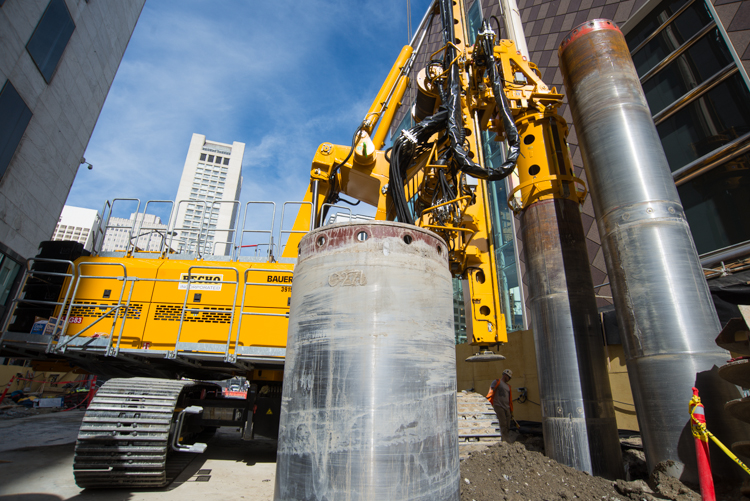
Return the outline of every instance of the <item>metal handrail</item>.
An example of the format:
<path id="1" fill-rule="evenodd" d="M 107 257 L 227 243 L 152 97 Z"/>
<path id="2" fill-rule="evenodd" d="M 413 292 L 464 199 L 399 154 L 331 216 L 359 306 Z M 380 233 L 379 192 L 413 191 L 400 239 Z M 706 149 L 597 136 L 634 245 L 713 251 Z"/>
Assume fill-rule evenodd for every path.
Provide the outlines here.
<path id="1" fill-rule="evenodd" d="M 239 317 L 235 343 L 235 353 L 231 359 L 225 360 L 232 363 L 236 362 L 236 352 L 239 346 L 239 341 L 241 332 L 242 318 L 246 315 L 284 317 L 288 318 L 289 314 L 250 312 L 245 312 L 245 299 L 248 285 L 267 286 L 274 286 L 279 287 L 286 286 L 282 283 L 248 282 L 248 272 L 255 272 L 288 273 L 293 274 L 293 270 L 254 268 L 249 268 L 245 270 L 243 278 L 243 292 L 240 307 L 240 317 Z"/>
<path id="2" fill-rule="evenodd" d="M 47 352 L 63 352 L 67 349 L 87 349 L 87 344 L 70 345 L 72 341 L 84 335 L 100 322 L 108 318 L 112 318 L 112 325 L 106 347 L 100 346 L 106 356 L 117 356 L 120 352 L 126 321 L 130 318 L 129 314 L 135 288 L 137 282 L 161 282 L 186 283 L 186 279 L 168 279 L 128 277 L 125 265 L 121 263 L 108 263 L 86 262 L 78 264 L 71 261 L 38 258 L 39 261 L 58 262 L 67 263 L 75 272 L 65 274 L 57 272 L 37 272 L 45 274 L 70 278 L 63 301 L 33 301 L 34 303 L 60 307 L 60 313 L 53 332 L 60 330 L 59 340 L 55 345 L 55 335 L 51 336 L 47 346 Z M 288 313 L 269 313 L 246 311 L 247 287 L 251 285 L 281 287 L 288 285 L 283 283 L 252 282 L 248 280 L 248 274 L 252 272 L 266 273 L 293 274 L 293 270 L 285 269 L 249 268 L 244 271 L 242 301 L 239 308 L 240 314 L 236 329 L 234 325 L 239 283 L 239 269 L 236 267 L 198 266 L 188 268 L 188 286 L 185 292 L 177 334 L 174 343 L 174 349 L 167 353 L 166 358 L 176 358 L 180 353 L 179 345 L 185 320 L 186 313 L 215 312 L 215 309 L 196 308 L 187 306 L 187 300 L 191 291 L 190 283 L 234 284 L 234 293 L 230 309 L 226 311 L 230 314 L 229 328 L 223 355 L 226 362 L 233 363 L 237 361 L 243 317 L 247 315 L 283 317 L 288 319 Z M 117 280 L 123 283 L 118 297 L 113 299 L 114 304 L 110 305 L 77 303 L 75 299 L 83 281 L 88 279 Z M 99 317 L 74 335 L 68 337 L 67 333 L 72 311 L 75 307 L 105 310 Z M 235 280 L 214 281 L 193 279 L 194 270 L 226 270 L 234 272 Z M 95 275 L 81 273 L 85 266 L 117 266 L 122 268 L 124 275 Z M 3 337 L 6 333 L 10 315 L 4 324 Z M 233 333 L 235 338 L 234 351 L 231 348 Z M 116 335 L 115 328 L 119 320 L 122 320 Z M 126 298 L 125 291 L 129 283 L 130 287 Z M 20 303 L 26 300 L 13 300 Z M 23 279 L 28 280 L 29 275 Z"/>
<path id="3" fill-rule="evenodd" d="M 174 210 L 174 201 L 170 200 L 148 200 L 145 205 L 140 224 L 134 238 L 135 242 L 133 245 L 133 251 L 137 250 L 137 244 L 140 237 L 150 233 L 151 234 L 156 233 L 161 235 L 162 229 L 165 233 L 162 239 L 159 251 L 160 253 L 165 252 L 167 231 L 169 233 L 169 222 L 171 221 Z M 166 228 L 152 227 L 146 227 L 147 232 L 143 233 L 145 222 L 145 217 L 148 213 L 148 206 L 152 203 L 166 203 L 170 205 L 170 210 L 169 217 L 167 221 Z M 151 237 L 150 235 L 147 244 L 147 249 L 150 247 Z M 136 221 L 138 221 L 138 217 L 141 213 L 136 213 Z"/>
<path id="4" fill-rule="evenodd" d="M 66 346 L 74 339 L 78 337 L 113 311 L 115 314 L 108 341 L 106 353 L 110 353 L 115 328 L 119 315 L 119 311 L 122 307 L 122 299 L 128 279 L 126 266 L 122 263 L 113 263 L 83 262 L 78 265 L 78 272 L 72 297 L 65 315 L 66 319 L 66 327 L 69 321 L 71 312 L 73 307 L 91 308 L 96 307 L 101 309 L 102 305 L 75 304 L 75 299 L 82 279 L 105 279 L 110 280 L 115 279 L 124 283 L 120 290 L 120 294 L 116 306 L 111 307 L 108 312 L 73 336 L 70 337 L 63 342 L 55 344 L 54 351 L 58 351 Z M 82 270 L 84 266 L 110 266 L 121 267 L 123 271 L 123 276 L 110 276 L 88 275 L 83 274 Z M 121 337 L 127 315 L 127 309 L 130 305 L 130 299 L 134 287 L 131 287 L 131 291 L 128 300 L 118 336 L 118 340 Z M 60 339 L 64 339 L 62 333 Z"/>
<path id="5" fill-rule="evenodd" d="M 313 210 L 313 206 L 312 202 L 307 202 L 303 201 L 301 202 L 284 202 L 282 210 L 282 213 L 279 231 L 279 256 L 283 255 L 282 254 L 283 248 L 285 245 L 283 242 L 283 236 L 285 233 L 292 234 L 304 234 L 308 233 L 311 229 L 312 221 L 309 221 L 307 230 L 283 230 L 284 217 L 287 205 L 298 205 L 300 208 L 305 205 L 309 205 L 311 207 L 311 211 Z"/>
<path id="6" fill-rule="evenodd" d="M 208 225 L 206 227 L 206 243 L 208 243 L 209 233 L 211 231 L 232 233 L 232 239 L 224 242 L 213 242 L 213 247 L 211 250 L 211 255 L 216 255 L 216 245 L 218 244 L 230 246 L 229 251 L 230 260 L 233 260 L 233 254 L 236 243 L 238 233 L 237 228 L 239 220 L 240 210 L 237 210 L 234 222 L 234 227 L 227 229 L 210 229 L 210 216 Z M 211 209 L 220 204 L 230 204 L 239 206 L 240 201 L 234 200 L 220 200 L 211 202 Z"/>
<path id="7" fill-rule="evenodd" d="M 106 227 L 102 230 L 102 225 L 106 220 L 107 222 L 110 216 L 111 216 L 112 206 L 109 200 L 106 200 L 102 210 L 101 219 L 97 221 L 96 227 L 94 229 L 94 237 L 93 254 L 97 255 L 101 252 L 101 248 L 103 245 L 106 234 Z M 99 235 L 102 238 L 98 238 Z"/>
<path id="8" fill-rule="evenodd" d="M 269 260 L 273 261 L 273 230 L 275 222 L 276 203 L 271 201 L 250 201 L 246 203 L 242 228 L 240 235 L 239 247 L 237 249 L 235 259 L 239 259 L 244 239 L 245 233 L 269 233 Z M 272 211 L 271 230 L 246 230 L 247 218 L 250 204 L 267 205 L 272 205 Z"/>
<path id="9" fill-rule="evenodd" d="M 129 249 L 133 234 L 138 223 L 137 215 L 139 214 L 140 210 L 141 200 L 137 198 L 115 198 L 111 201 L 109 213 L 105 221 L 104 230 L 104 237 L 106 238 L 107 231 L 111 228 L 128 228 L 128 237 L 125 249 L 126 253 Z M 109 223 L 112 217 L 114 210 L 114 206 L 117 201 L 126 201 L 137 202 L 135 214 L 136 214 L 136 218 L 131 226 L 126 226 L 110 225 Z M 104 238 L 102 238 L 102 246 L 104 243 Z M 105 204 L 105 210 L 107 205 Z"/>
<path id="10" fill-rule="evenodd" d="M 223 280 L 218 282 L 219 283 L 235 284 L 233 300 L 231 304 L 230 315 L 230 323 L 225 352 L 225 360 L 229 358 L 229 352 L 234 320 L 234 310 L 236 303 L 237 295 L 237 291 L 239 284 L 239 273 L 237 269 L 233 267 L 199 266 L 190 266 L 188 270 L 187 285 L 180 318 L 180 322 L 173 352 L 167 357 L 175 359 L 179 350 L 178 346 L 180 339 L 186 311 L 188 311 L 187 305 L 187 301 L 190 291 L 190 283 L 215 283 L 218 281 L 200 280 L 192 280 L 192 270 L 196 269 L 205 270 L 223 270 L 234 271 L 235 275 L 235 281 L 229 281 Z M 190 308 L 189 312 L 212 312 L 216 310 L 211 310 L 195 308 Z"/>
<path id="11" fill-rule="evenodd" d="M 0 345 L 6 335 L 8 326 L 15 313 L 19 303 L 42 304 L 54 305 L 62 307 L 69 298 L 73 282 L 72 278 L 75 276 L 76 265 L 73 261 L 67 260 L 61 260 L 46 258 L 29 258 L 26 262 L 26 268 L 18 291 L 23 291 L 27 284 L 28 280 L 32 275 L 59 276 L 69 278 L 68 285 L 63 302 L 56 302 L 22 299 L 16 298 L 12 299 L 12 309 L 6 316 L 0 335 Z M 68 273 L 52 272 L 32 270 L 32 262 L 66 263 L 72 271 Z M 53 330 L 53 335 L 52 335 L 46 349 L 48 351 L 60 322 L 61 316 L 59 314 Z M 67 318 L 61 331 L 65 329 L 67 322 Z"/>
<path id="12" fill-rule="evenodd" d="M 325 212 L 323 209 L 326 207 L 348 210 L 349 214 L 349 221 L 351 224 L 352 218 L 352 212 L 350 207 L 341 206 L 330 203 L 324 203 L 321 207 L 321 213 L 319 223 L 319 227 L 324 226 L 323 221 Z"/>
<path id="13" fill-rule="evenodd" d="M 204 215 L 208 207 L 206 201 L 187 199 L 189 200 L 181 200 L 177 201 L 177 207 L 175 220 L 174 225 L 171 229 L 172 233 L 169 240 L 168 248 L 172 249 L 172 244 L 178 231 L 183 231 L 191 235 L 196 233 L 196 253 L 200 259 L 201 255 L 201 239 L 203 223 L 203 219 L 201 217 L 201 223 L 198 228 L 185 226 L 181 227 L 176 226 L 177 223 L 176 218 L 179 217 L 181 204 L 194 204 L 194 206 L 202 206 Z M 180 235 L 179 239 L 185 243 L 185 250 L 189 251 L 187 244 L 187 238 Z M 187 211 L 189 207 L 185 209 Z"/>

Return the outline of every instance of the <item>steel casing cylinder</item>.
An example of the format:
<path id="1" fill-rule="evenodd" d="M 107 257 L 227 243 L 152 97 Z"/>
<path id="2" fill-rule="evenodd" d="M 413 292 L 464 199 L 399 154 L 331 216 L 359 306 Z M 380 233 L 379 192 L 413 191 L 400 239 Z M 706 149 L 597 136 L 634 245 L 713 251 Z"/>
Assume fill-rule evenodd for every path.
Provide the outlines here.
<path id="1" fill-rule="evenodd" d="M 275 495 L 276 500 L 459 500 L 459 473 L 452 287 L 445 242 L 431 232 L 410 225 L 388 222 L 330 225 L 311 232 L 302 239 L 293 283 L 278 444 Z"/>
<path id="2" fill-rule="evenodd" d="M 606 364 L 606 360 L 579 207 L 576 202 L 564 198 L 533 203 L 521 213 L 521 229 L 525 253 L 529 295 L 527 303 L 531 313 L 535 341 L 546 454 L 560 463 L 607 478 L 622 478 L 623 466 L 614 408 Z"/>
<path id="3" fill-rule="evenodd" d="M 716 377 L 716 366 L 726 362 L 728 354 L 714 343 L 720 327 L 679 197 L 664 153 L 623 35 L 612 21 L 595 19 L 576 28 L 563 40 L 559 50 L 559 58 L 595 212 L 625 351 L 638 420 L 650 470 L 664 460 L 676 461 L 671 473 L 684 479 L 696 481 L 694 448 L 687 411 L 692 386 L 698 387 L 706 405 L 706 416 L 709 429 L 729 443 L 740 438 L 742 423 L 722 413 L 721 405 L 712 405 L 707 402 L 739 397 L 736 388 Z M 716 475 L 731 475 L 738 471 L 717 448 L 715 455 Z"/>

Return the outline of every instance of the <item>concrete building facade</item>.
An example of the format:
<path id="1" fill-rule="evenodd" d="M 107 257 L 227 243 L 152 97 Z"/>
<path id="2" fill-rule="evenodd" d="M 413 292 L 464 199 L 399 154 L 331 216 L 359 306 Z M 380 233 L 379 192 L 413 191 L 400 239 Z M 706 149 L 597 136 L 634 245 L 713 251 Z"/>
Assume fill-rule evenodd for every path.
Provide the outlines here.
<path id="1" fill-rule="evenodd" d="M 96 230 L 99 226 L 101 219 L 97 210 L 65 205 L 61 213 L 59 220 L 52 237 L 53 241 L 76 241 L 84 245 L 84 249 L 90 252 L 94 249 L 95 244 Z"/>
<path id="2" fill-rule="evenodd" d="M 162 223 L 161 218 L 153 214 L 132 213 L 129 218 L 110 217 L 104 233 L 104 238 L 99 252 L 120 252 L 124 251 L 147 252 L 160 252 L 168 245 L 169 239 L 168 226 Z"/>
<path id="3" fill-rule="evenodd" d="M 241 211 L 239 200 L 242 182 L 241 171 L 244 154 L 245 144 L 235 141 L 231 145 L 208 140 L 202 134 L 193 134 L 186 158 L 182 175 L 175 199 L 175 216 L 172 228 L 177 234 L 172 245 L 179 252 L 227 255 L 232 254 L 232 244 L 236 236 L 237 220 Z"/>
<path id="4" fill-rule="evenodd" d="M 112 2 L 77 0 L 0 0 L 0 268 L 6 260 L 14 269 L 20 267 L 26 258 L 36 255 L 39 243 L 51 238 L 104 102 L 146 0 L 127 0 Z M 0 300 L 8 295 L 0 292 Z"/>

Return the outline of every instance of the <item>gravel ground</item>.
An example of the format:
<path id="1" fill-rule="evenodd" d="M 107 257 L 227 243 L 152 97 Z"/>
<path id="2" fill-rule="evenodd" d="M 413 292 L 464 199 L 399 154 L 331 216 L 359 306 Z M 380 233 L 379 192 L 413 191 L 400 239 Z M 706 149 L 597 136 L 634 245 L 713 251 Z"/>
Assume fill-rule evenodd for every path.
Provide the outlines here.
<path id="1" fill-rule="evenodd" d="M 595 477 L 560 464 L 539 452 L 539 439 L 528 440 L 529 448 L 519 441 L 512 443 L 498 443 L 483 450 L 472 452 L 469 457 L 461 463 L 461 501 L 552 501 L 577 499 L 602 501 L 619 500 L 648 501 L 662 500 L 683 501 L 701 501 L 700 495 L 677 480 L 662 473 L 658 466 L 649 479 L 619 480 L 615 482 L 599 477 Z M 739 487 L 717 486 L 717 501 L 747 500 L 739 495 Z M 638 471 L 645 472 L 645 465 L 639 465 L 639 451 L 625 451 L 625 462 L 630 464 L 631 475 Z"/>

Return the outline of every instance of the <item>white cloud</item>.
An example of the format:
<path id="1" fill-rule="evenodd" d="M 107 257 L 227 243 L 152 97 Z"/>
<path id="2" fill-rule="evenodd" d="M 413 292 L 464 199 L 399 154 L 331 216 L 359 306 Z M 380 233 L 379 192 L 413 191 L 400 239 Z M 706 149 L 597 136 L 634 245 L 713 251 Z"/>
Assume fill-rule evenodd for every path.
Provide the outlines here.
<path id="1" fill-rule="evenodd" d="M 328 1 L 220 2 L 148 0 L 118 72 L 84 157 L 95 166 L 92 171 L 81 169 L 66 203 L 100 210 L 105 200 L 115 198 L 174 199 L 191 135 L 194 131 L 220 142 L 240 141 L 246 143 L 242 200 L 301 200 L 307 186 L 310 163 L 318 145 L 324 141 L 347 144 L 406 38 L 405 8 L 402 1 Z M 429 1 L 413 2 L 413 25 L 417 25 Z"/>

